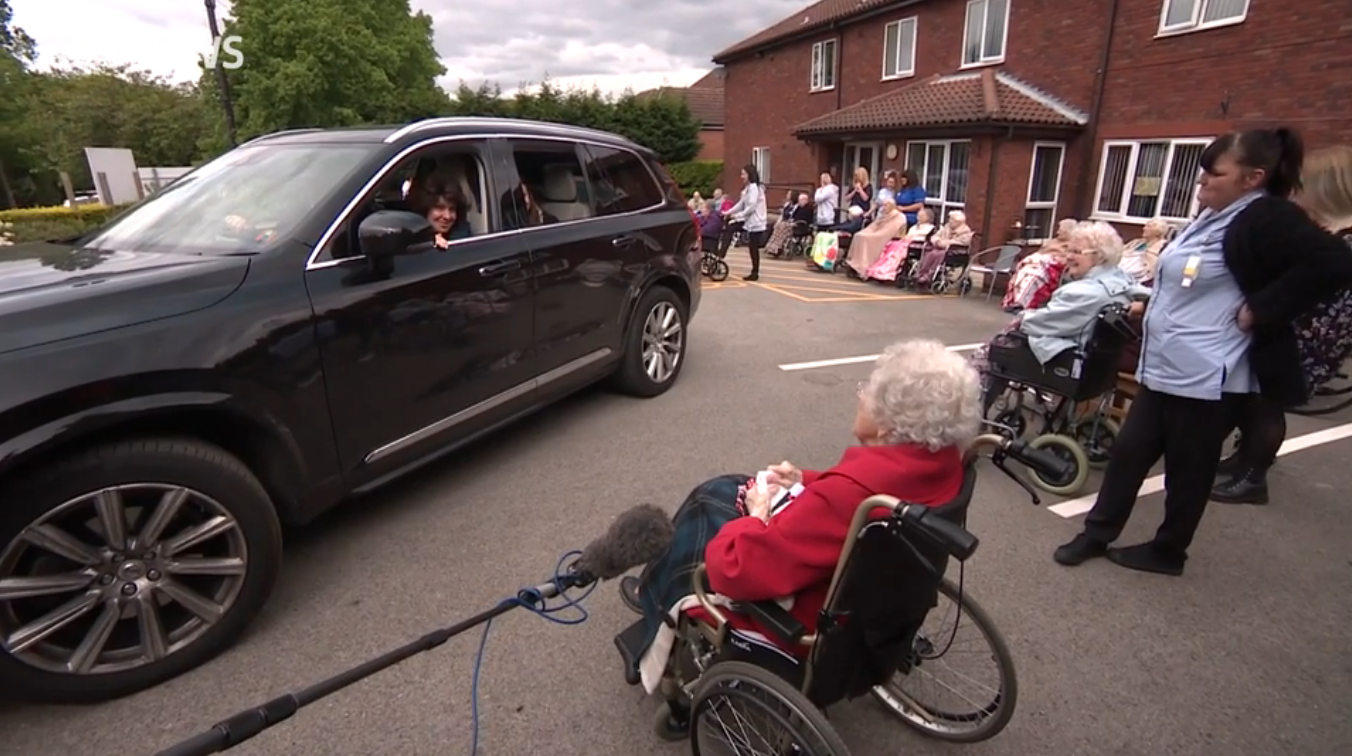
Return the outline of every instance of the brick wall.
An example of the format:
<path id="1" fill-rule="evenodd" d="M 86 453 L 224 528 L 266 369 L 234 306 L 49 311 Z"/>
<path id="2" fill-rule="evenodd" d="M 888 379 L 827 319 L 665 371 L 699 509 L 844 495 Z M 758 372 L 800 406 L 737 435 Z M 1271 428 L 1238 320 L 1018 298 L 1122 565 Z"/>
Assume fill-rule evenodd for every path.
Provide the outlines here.
<path id="1" fill-rule="evenodd" d="M 806 120 L 913 83 L 928 76 L 955 72 L 961 67 L 966 0 L 933 0 L 730 63 L 724 83 L 728 185 L 736 185 L 736 166 L 750 159 L 752 147 L 768 146 L 771 150 L 771 171 L 774 182 L 811 182 L 813 174 L 842 160 L 838 143 L 816 151 L 789 135 L 790 128 Z M 1077 0 L 1012 0 L 1005 59 L 1001 69 L 1086 111 L 1093 96 L 1094 73 L 1104 38 L 1107 8 Z M 883 81 L 883 30 L 891 21 L 916 16 L 916 74 L 906 79 Z M 838 39 L 837 89 L 813 93 L 808 91 L 813 43 L 834 36 Z M 905 156 L 905 137 L 898 137 L 899 159 L 888 164 L 898 169 Z"/>
<path id="2" fill-rule="evenodd" d="M 1073 214 L 1082 198 L 1087 207 L 1097 186 L 1101 140 L 1209 136 L 1231 129 L 1286 124 L 1300 129 L 1311 146 L 1352 142 L 1352 17 L 1347 14 L 1348 0 L 1304 0 L 1297 14 L 1292 3 L 1253 2 L 1244 24 L 1156 38 L 1162 0 L 1121 0 L 1098 137 L 1069 140 L 1063 169 L 1058 217 Z M 771 147 L 772 184 L 812 183 L 818 171 L 841 162 L 841 144 L 805 145 L 788 134 L 793 125 L 932 75 L 959 69 L 966 0 L 933 0 L 729 63 L 725 83 L 727 187 L 739 186 L 736 173 L 757 145 Z M 1012 0 L 1006 59 L 999 68 L 1088 112 L 1091 108 L 1096 71 L 1107 35 L 1109 3 L 1078 0 Z M 1024 140 L 1001 143 L 991 224 L 999 232 L 1023 211 L 1033 144 Z M 916 76 L 898 81 L 882 81 L 883 31 L 887 22 L 917 16 Z M 835 36 L 838 40 L 838 82 L 834 91 L 808 92 L 812 43 Z M 983 211 L 992 143 L 973 149 L 967 214 L 977 223 Z M 901 168 L 907 135 L 892 138 L 901 156 L 886 167 Z M 1136 235 L 1140 228 L 1124 224 L 1125 234 Z"/>
<path id="3" fill-rule="evenodd" d="M 699 134 L 701 147 L 696 159 L 703 161 L 720 161 L 724 159 L 724 130 L 702 130 Z"/>
<path id="4" fill-rule="evenodd" d="M 1303 0 L 1297 13 L 1291 3 L 1252 2 L 1244 23 L 1159 37 L 1159 2 L 1121 4 L 1103 106 L 1100 142 L 1094 146 L 1092 178 L 1085 189 L 1090 200 L 1096 187 L 1102 140 L 1214 136 L 1229 130 L 1287 125 L 1300 131 L 1311 147 L 1339 143 L 1352 144 L 1352 21 L 1347 0 Z M 1138 224 L 1117 224 L 1127 237 L 1139 235 Z"/>

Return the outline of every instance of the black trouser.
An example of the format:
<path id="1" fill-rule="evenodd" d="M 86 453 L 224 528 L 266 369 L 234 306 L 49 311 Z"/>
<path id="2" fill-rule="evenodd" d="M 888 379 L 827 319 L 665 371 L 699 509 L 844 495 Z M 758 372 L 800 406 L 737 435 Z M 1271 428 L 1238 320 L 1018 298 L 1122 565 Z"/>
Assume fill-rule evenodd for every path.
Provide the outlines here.
<path id="1" fill-rule="evenodd" d="M 1234 421 L 1242 435 L 1237 453 L 1241 468 L 1257 472 L 1265 471 L 1272 466 L 1285 439 L 1287 430 L 1285 412 L 1280 405 L 1256 393 L 1244 395 L 1240 404 L 1240 408 Z"/>
<path id="2" fill-rule="evenodd" d="M 765 242 L 766 238 L 766 231 L 763 230 L 759 231 L 747 231 L 747 237 L 748 249 L 751 262 L 751 275 L 758 275 L 759 270 L 761 249 Z"/>
<path id="3" fill-rule="evenodd" d="M 1244 395 L 1224 394 L 1221 400 L 1200 400 L 1156 392 L 1141 385 L 1113 446 L 1112 454 L 1096 502 L 1086 519 L 1084 532 L 1089 538 L 1109 544 L 1120 536 L 1134 508 L 1140 488 L 1154 463 L 1163 457 L 1165 464 L 1165 515 L 1153 542 L 1157 549 L 1170 555 L 1185 556 L 1206 508 L 1225 440 Z"/>

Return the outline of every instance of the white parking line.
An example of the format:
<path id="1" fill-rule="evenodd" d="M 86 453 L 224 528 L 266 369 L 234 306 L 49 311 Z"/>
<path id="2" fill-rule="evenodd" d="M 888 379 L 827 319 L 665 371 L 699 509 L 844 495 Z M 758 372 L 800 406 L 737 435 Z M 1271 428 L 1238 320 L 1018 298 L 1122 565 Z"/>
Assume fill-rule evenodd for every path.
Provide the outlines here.
<path id="1" fill-rule="evenodd" d="M 867 363 L 876 361 L 879 355 L 870 355 L 808 362 L 779 365 L 779 369 L 786 371 L 794 371 L 830 367 L 853 364 Z M 984 341 L 978 343 L 948 346 L 947 350 L 958 352 L 971 351 L 982 345 Z"/>
<path id="2" fill-rule="evenodd" d="M 1278 452 L 1278 457 L 1352 437 L 1352 422 L 1286 440 Z M 1064 518 L 1069 518 L 1085 514 L 1090 511 L 1097 497 L 1097 492 L 1073 499 L 1048 507 L 1048 510 Z M 1137 498 L 1164 491 L 1164 475 L 1159 475 L 1146 479 L 1140 489 Z"/>

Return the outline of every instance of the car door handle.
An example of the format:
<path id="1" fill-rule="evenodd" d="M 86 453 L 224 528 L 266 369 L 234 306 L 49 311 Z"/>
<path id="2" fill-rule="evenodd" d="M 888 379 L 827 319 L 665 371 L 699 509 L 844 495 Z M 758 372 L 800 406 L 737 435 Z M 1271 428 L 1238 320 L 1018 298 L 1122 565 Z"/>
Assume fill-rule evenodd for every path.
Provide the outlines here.
<path id="1" fill-rule="evenodd" d="M 637 237 L 628 235 L 624 235 L 613 238 L 612 241 L 612 245 L 617 248 L 624 248 L 632 246 L 639 241 Z"/>
<path id="2" fill-rule="evenodd" d="M 479 268 L 479 274 L 484 277 L 495 277 L 502 274 L 521 269 L 523 264 L 518 260 L 508 260 L 483 266 Z"/>

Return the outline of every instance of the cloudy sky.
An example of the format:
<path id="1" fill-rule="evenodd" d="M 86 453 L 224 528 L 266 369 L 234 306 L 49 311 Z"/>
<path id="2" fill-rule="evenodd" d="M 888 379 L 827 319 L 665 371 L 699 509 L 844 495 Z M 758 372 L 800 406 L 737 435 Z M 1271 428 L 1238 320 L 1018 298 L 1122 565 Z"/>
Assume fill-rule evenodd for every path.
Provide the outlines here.
<path id="1" fill-rule="evenodd" d="M 488 79 L 512 90 L 522 81 L 538 81 L 546 74 L 558 82 L 618 92 L 628 86 L 638 90 L 661 85 L 686 86 L 711 69 L 710 55 L 810 4 L 812 0 L 748 0 L 731 4 L 723 0 L 668 0 L 658 3 L 635 0 L 592 0 L 563 6 L 527 0 L 490 0 L 484 3 L 461 0 L 412 0 L 413 7 L 434 17 L 436 46 L 449 73 L 442 82 L 452 89 L 461 78 L 475 84 Z M 125 63 L 176 79 L 195 78 L 197 56 L 211 47 L 203 0 L 10 0 L 15 22 L 38 42 L 41 66 L 61 61 Z M 220 0 L 218 13 L 225 16 L 230 3 Z"/>

